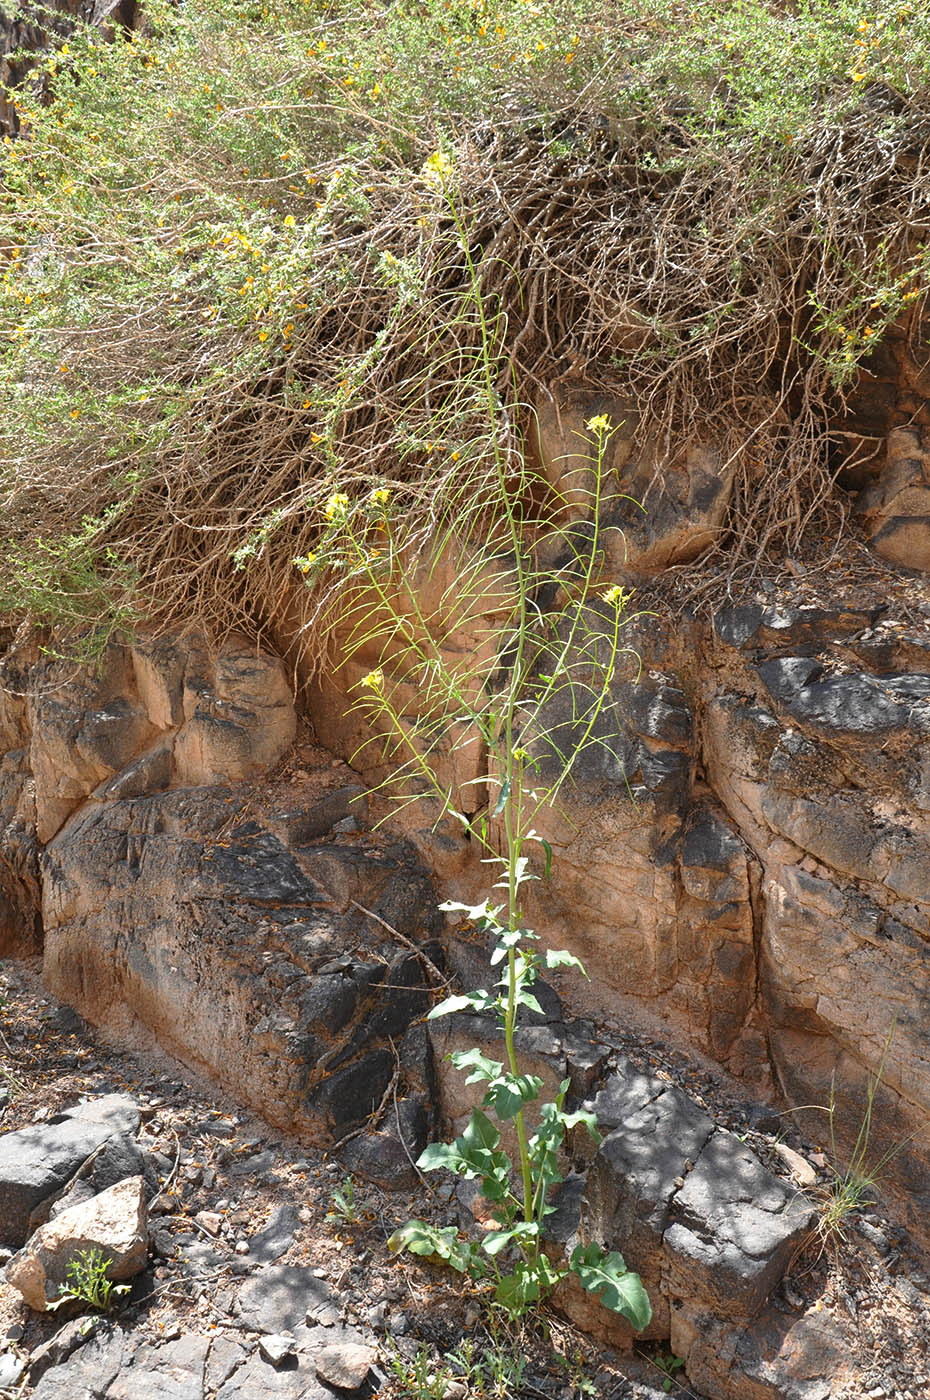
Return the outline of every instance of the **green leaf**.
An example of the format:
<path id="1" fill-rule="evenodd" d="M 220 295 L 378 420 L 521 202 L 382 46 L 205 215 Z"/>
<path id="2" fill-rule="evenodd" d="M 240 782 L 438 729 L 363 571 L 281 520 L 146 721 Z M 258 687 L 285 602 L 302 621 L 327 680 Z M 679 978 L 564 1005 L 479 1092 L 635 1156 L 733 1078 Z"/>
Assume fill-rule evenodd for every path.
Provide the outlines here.
<path id="1" fill-rule="evenodd" d="M 515 1001 L 518 1006 L 523 1006 L 541 1015 L 543 1012 L 541 1005 L 535 996 L 530 992 L 519 989 L 516 994 Z"/>
<path id="2" fill-rule="evenodd" d="M 502 929 L 498 936 L 496 945 L 490 959 L 491 965 L 495 965 L 501 962 L 512 948 L 516 948 L 523 939 L 538 939 L 539 936 L 529 929 L 519 928 L 515 929 Z"/>
<path id="3" fill-rule="evenodd" d="M 522 1261 L 515 1266 L 514 1273 L 500 1280 L 495 1290 L 494 1299 L 509 1312 L 513 1317 L 517 1317 L 525 1311 L 529 1304 L 538 1300 L 541 1293 L 540 1281 L 533 1270 Z"/>
<path id="4" fill-rule="evenodd" d="M 527 873 L 529 862 L 527 857 L 521 856 L 516 860 L 514 870 L 516 887 L 518 888 L 528 881 L 540 879 L 535 874 Z M 509 876 L 505 862 L 505 873 L 501 879 L 495 883 L 494 888 L 509 889 Z"/>
<path id="5" fill-rule="evenodd" d="M 515 870 L 516 884 L 518 888 L 525 882 L 533 880 L 538 880 L 539 877 L 534 874 L 528 873 L 529 862 L 528 858 L 524 856 L 520 856 L 515 863 Z"/>
<path id="6" fill-rule="evenodd" d="M 533 829 L 528 832 L 525 839 L 528 840 L 534 840 L 541 844 L 546 854 L 545 872 L 544 877 L 548 881 L 551 872 L 552 856 L 553 852 L 550 843 L 543 838 Z"/>
<path id="7" fill-rule="evenodd" d="M 513 1243 L 520 1247 L 529 1247 L 538 1238 L 539 1228 L 536 1222 L 519 1221 L 515 1224 L 499 1231 L 488 1232 L 482 1239 L 482 1247 L 485 1253 L 492 1256 L 499 1254 L 504 1248 Z"/>
<path id="8" fill-rule="evenodd" d="M 500 1141 L 500 1134 L 486 1115 L 479 1109 L 474 1109 L 468 1125 L 457 1142 L 462 1144 L 463 1156 L 466 1149 L 470 1150 L 477 1149 L 492 1152 L 498 1145 Z"/>
<path id="9" fill-rule="evenodd" d="M 502 906 L 496 906 L 491 908 L 486 900 L 479 905 L 472 906 L 454 901 L 448 901 L 441 903 L 438 907 L 441 912 L 460 913 L 465 915 L 467 919 L 477 924 L 494 923 L 500 911 Z"/>
<path id="10" fill-rule="evenodd" d="M 412 1220 L 407 1222 L 391 1235 L 387 1243 L 390 1251 L 395 1254 L 405 1250 L 420 1256 L 437 1256 L 441 1259 L 448 1259 L 457 1235 L 455 1227 L 441 1229 L 419 1220 Z"/>
<path id="11" fill-rule="evenodd" d="M 470 1084 L 484 1080 L 493 1080 L 500 1076 L 503 1067 L 502 1062 L 490 1059 L 475 1047 L 469 1050 L 452 1052 L 449 1058 L 454 1067 L 459 1070 L 471 1069 L 474 1071 L 466 1078 L 466 1083 Z"/>
<path id="12" fill-rule="evenodd" d="M 577 1246 L 571 1256 L 570 1267 L 586 1290 L 594 1293 L 607 1308 L 625 1317 L 636 1331 L 641 1331 L 651 1322 L 652 1310 L 647 1293 L 638 1274 L 628 1271 L 621 1255 L 615 1251 L 605 1254 L 595 1242 L 584 1246 Z"/>
<path id="13" fill-rule="evenodd" d="M 564 950 L 555 950 L 549 949 L 544 954 L 544 960 L 547 968 L 572 967 L 578 969 L 585 977 L 589 977 L 583 964 L 577 957 Z"/>
<path id="14" fill-rule="evenodd" d="M 502 1214 L 506 1217 L 510 1208 L 510 1188 L 511 1162 L 504 1152 L 495 1152 L 490 1163 L 481 1176 L 481 1192 L 486 1200 L 495 1204 L 499 1208 L 494 1212 L 497 1219 Z"/>
<path id="15" fill-rule="evenodd" d="M 486 1107 L 490 1107 L 499 1118 L 506 1121 L 515 1117 L 524 1104 L 538 1098 L 543 1082 L 540 1077 L 527 1074 L 521 1075 L 504 1074 L 490 1083 L 484 1102 Z"/>
<path id="16" fill-rule="evenodd" d="M 499 816 L 503 811 L 511 791 L 511 784 L 509 779 L 502 784 L 492 815 L 494 817 Z"/>
<path id="17" fill-rule="evenodd" d="M 417 1165 L 422 1171 L 429 1171 L 441 1169 L 447 1169 L 454 1172 L 460 1172 L 463 1164 L 461 1154 L 455 1144 L 441 1143 L 431 1143 L 425 1148 L 418 1158 Z"/>
<path id="18" fill-rule="evenodd" d="M 451 1246 L 448 1258 L 448 1262 L 452 1268 L 461 1273 L 466 1273 L 475 1278 L 484 1278 L 488 1272 L 480 1255 L 478 1245 L 474 1242 L 463 1240 L 457 1238 Z"/>
<path id="19" fill-rule="evenodd" d="M 482 1247 L 487 1254 L 493 1257 L 502 1251 L 511 1241 L 518 1232 L 516 1228 L 490 1232 L 482 1238 Z"/>
<path id="20" fill-rule="evenodd" d="M 427 1019 L 435 1019 L 442 1016 L 453 1014 L 468 1009 L 483 1011 L 494 1005 L 496 998 L 483 989 L 479 989 L 473 992 L 454 995 L 443 1000 L 428 1013 Z"/>
<path id="21" fill-rule="evenodd" d="M 602 1140 L 602 1135 L 598 1129 L 596 1117 L 593 1113 L 587 1110 L 579 1110 L 573 1113 L 560 1114 L 563 1127 L 567 1132 L 577 1126 L 583 1126 L 587 1131 L 594 1142 L 599 1144 Z"/>

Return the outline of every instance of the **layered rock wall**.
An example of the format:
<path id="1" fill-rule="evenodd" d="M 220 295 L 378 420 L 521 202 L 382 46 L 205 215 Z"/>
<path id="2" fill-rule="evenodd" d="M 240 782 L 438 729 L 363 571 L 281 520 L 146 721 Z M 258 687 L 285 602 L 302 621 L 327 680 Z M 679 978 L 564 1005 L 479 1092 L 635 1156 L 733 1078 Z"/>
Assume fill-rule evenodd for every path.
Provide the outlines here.
<path id="1" fill-rule="evenodd" d="M 530 891 L 528 917 L 546 938 L 583 956 L 592 978 L 581 1010 L 655 1014 L 761 1095 L 780 1090 L 788 1104 L 820 1105 L 808 1122 L 814 1137 L 836 1137 L 854 1144 L 874 1094 L 876 1158 L 893 1149 L 886 1173 L 912 1226 L 924 1230 L 930 1083 L 930 894 L 930 600 L 917 549 L 908 574 L 889 566 L 887 595 L 847 600 L 843 580 L 815 605 L 798 596 L 720 608 L 712 619 L 643 617 L 627 637 L 639 659 L 616 676 L 596 734 L 555 810 L 541 813 L 538 828 L 553 849 L 553 874 Z M 49 986 L 100 1020 L 125 1005 L 170 1046 L 221 1075 L 234 1066 L 239 1088 L 278 1121 L 311 1132 L 332 1118 L 325 1083 L 334 1068 L 384 1090 L 391 1077 L 389 1046 L 417 1014 L 425 983 L 369 1045 L 359 1028 L 376 1006 L 374 956 L 400 986 L 413 971 L 377 940 L 392 931 L 416 946 L 438 934 L 426 866 L 448 892 L 482 896 L 487 874 L 457 826 L 410 808 L 403 842 L 363 845 L 361 855 L 314 839 L 351 814 L 329 790 L 289 788 L 297 807 L 277 802 L 274 771 L 293 751 L 299 716 L 281 661 L 234 634 L 217 648 L 193 632 L 109 647 L 98 670 L 68 664 L 21 644 L 7 650 L 0 688 L 0 936 L 4 953 L 43 953 Z M 712 443 L 665 460 L 636 427 L 620 427 L 609 464 L 617 488 L 602 505 L 625 549 L 607 562 L 629 580 L 700 551 L 723 525 L 731 479 Z M 356 770 L 340 780 L 374 787 L 391 767 L 355 703 L 363 671 L 382 663 L 411 721 L 420 703 L 402 652 L 387 657 L 375 648 L 327 670 L 302 696 L 319 739 Z M 436 617 L 445 656 L 461 675 L 493 644 L 495 619 L 505 603 L 507 565 L 490 561 L 481 606 L 453 616 L 460 559 L 454 552 L 422 573 L 420 621 Z M 534 444 L 575 528 L 584 525 L 590 445 L 570 453 L 588 413 L 624 409 L 589 396 L 541 418 Z M 905 519 L 900 473 L 927 475 L 922 422 L 903 427 L 893 394 L 886 405 L 884 467 L 861 481 L 868 530 L 881 500 Z M 453 734 L 439 755 L 444 778 L 473 813 L 487 802 L 488 755 Z M 304 981 L 323 971 L 330 1001 L 318 1008 Z M 650 498 L 651 511 L 624 520 L 633 487 Z M 921 541 L 922 498 L 907 496 L 911 535 Z M 366 950 L 344 967 L 328 965 L 361 937 Z M 908 584 L 908 624 L 896 610 L 902 579 Z"/>
<path id="2" fill-rule="evenodd" d="M 924 568 L 923 480 L 930 469 L 922 425 L 899 426 L 906 387 L 885 394 L 882 449 L 858 501 L 875 551 L 908 571 L 887 570 L 887 593 L 857 589 L 853 602 L 842 575 L 816 604 L 796 595 L 719 609 L 713 619 L 642 619 L 626 637 L 640 660 L 616 679 L 593 746 L 583 755 L 555 811 L 541 813 L 535 825 L 554 850 L 552 877 L 527 894 L 528 918 L 546 938 L 583 956 L 592 978 L 582 1009 L 592 1015 L 618 1004 L 655 1012 L 757 1092 L 780 1091 L 789 1104 L 815 1105 L 806 1124 L 813 1137 L 853 1147 L 873 1099 L 876 1115 L 870 1162 L 891 1154 L 882 1171 L 912 1226 L 925 1234 L 930 1047 L 925 1010 L 930 988 L 930 598 Z M 719 456 L 704 444 L 701 482 L 686 473 L 687 454 L 665 460 L 622 420 L 623 405 L 589 395 L 541 414 L 534 445 L 573 522 L 583 522 L 590 509 L 591 434 L 583 431 L 586 416 L 603 411 L 620 423 L 606 466 L 616 485 L 603 503 L 604 523 L 617 525 L 609 566 L 628 582 L 702 550 L 723 521 L 731 483 Z M 453 827 L 412 820 L 411 833 L 425 859 L 464 895 L 481 897 L 483 876 Z M 359 737 L 340 728 L 357 677 L 347 668 L 332 671 L 309 695 L 309 711 L 336 753 L 357 752 Z M 447 775 L 471 811 L 480 770 L 456 770 L 454 749 Z M 633 488 L 649 496 L 651 510 L 627 518 Z M 404 658 L 387 657 L 392 682 L 404 679 Z M 362 751 L 357 762 L 377 777 L 377 760 Z M 903 622 L 897 599 L 906 586 L 909 623 Z"/>
<path id="3" fill-rule="evenodd" d="M 311 746 L 294 751 L 299 720 L 280 660 L 235 635 L 216 648 L 194 633 L 109 646 L 97 668 L 51 660 L 36 650 L 14 648 L 2 664 L 6 781 L 1 788 L 3 953 L 42 953 L 45 985 L 95 1023 L 149 1034 L 187 1063 L 207 1071 L 271 1122 L 311 1140 L 330 1141 L 361 1125 L 392 1085 L 417 1125 L 412 1141 L 423 1141 L 429 1120 L 429 1051 L 423 1037 L 404 1038 L 429 1005 L 431 961 L 419 950 L 437 936 L 440 921 L 430 878 L 404 843 L 365 835 L 366 794 L 349 772 Z"/>

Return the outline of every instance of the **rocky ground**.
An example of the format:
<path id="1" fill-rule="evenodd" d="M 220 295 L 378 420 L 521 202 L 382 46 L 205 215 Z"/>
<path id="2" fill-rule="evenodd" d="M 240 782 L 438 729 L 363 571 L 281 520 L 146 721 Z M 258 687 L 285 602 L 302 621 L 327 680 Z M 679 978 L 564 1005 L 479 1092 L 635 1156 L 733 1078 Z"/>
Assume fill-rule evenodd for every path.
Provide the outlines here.
<path id="1" fill-rule="evenodd" d="M 460 1210 L 449 1182 L 427 1181 L 413 1193 L 389 1194 L 348 1174 L 336 1154 L 311 1152 L 276 1133 L 154 1049 L 132 1052 L 104 1042 L 68 1009 L 47 998 L 30 967 L 8 965 L 2 974 L 3 1134 L 46 1121 L 84 1096 L 130 1095 L 140 1110 L 138 1143 L 158 1175 L 158 1194 L 151 1205 L 151 1259 L 115 1313 L 88 1321 L 32 1312 L 9 1283 L 0 1284 L 0 1386 L 4 1395 L 50 1400 L 263 1400 L 265 1396 L 320 1400 L 354 1387 L 360 1395 L 455 1400 L 526 1396 L 549 1400 L 656 1400 L 665 1394 L 698 1395 L 666 1346 L 640 1345 L 630 1354 L 613 1354 L 551 1314 L 515 1328 L 489 1320 L 473 1290 L 414 1259 L 397 1260 L 385 1247 L 391 1232 L 412 1214 L 457 1221 Z M 842 1221 L 842 1234 L 811 1240 L 776 1293 L 776 1308 L 788 1320 L 801 1315 L 825 1322 L 830 1345 L 843 1353 L 843 1380 L 803 1395 L 850 1400 L 918 1400 L 930 1392 L 930 1284 L 910 1240 L 874 1204 Z M 731 1099 L 721 1081 L 661 1044 L 620 1037 L 616 1048 L 689 1094 L 748 1142 L 774 1170 L 803 1177 L 813 1195 L 826 1190 L 829 1162 L 779 1118 Z"/>

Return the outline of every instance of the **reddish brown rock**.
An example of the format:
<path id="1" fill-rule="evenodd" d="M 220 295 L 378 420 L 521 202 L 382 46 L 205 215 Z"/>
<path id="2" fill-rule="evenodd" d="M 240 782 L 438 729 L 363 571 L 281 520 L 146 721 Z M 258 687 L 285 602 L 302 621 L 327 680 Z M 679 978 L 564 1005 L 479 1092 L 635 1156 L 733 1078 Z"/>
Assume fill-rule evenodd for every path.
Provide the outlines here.
<path id="1" fill-rule="evenodd" d="M 30 1307 L 40 1312 L 59 1297 L 61 1288 L 69 1283 L 69 1265 L 98 1251 L 106 1263 L 106 1277 L 114 1281 L 128 1280 L 145 1267 L 148 1243 L 148 1231 L 145 1182 L 141 1176 L 128 1179 L 91 1198 L 62 1212 L 35 1232 L 26 1245 L 7 1265 L 6 1278 L 20 1293 Z"/>

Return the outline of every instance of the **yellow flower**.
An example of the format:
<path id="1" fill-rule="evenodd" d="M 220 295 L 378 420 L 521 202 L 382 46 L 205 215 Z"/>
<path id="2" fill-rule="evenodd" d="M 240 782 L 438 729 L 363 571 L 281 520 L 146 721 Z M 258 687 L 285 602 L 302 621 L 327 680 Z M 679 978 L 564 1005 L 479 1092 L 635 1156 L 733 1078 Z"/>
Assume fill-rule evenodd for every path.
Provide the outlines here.
<path id="1" fill-rule="evenodd" d="M 435 150 L 426 160 L 421 168 L 421 175 L 431 184 L 442 187 L 452 170 L 452 163 L 449 157 L 441 150 Z"/>
<path id="2" fill-rule="evenodd" d="M 376 668 L 363 677 L 360 683 L 362 686 L 375 692 L 379 692 L 383 690 L 384 680 L 383 670 L 380 668 Z"/>
<path id="3" fill-rule="evenodd" d="M 268 337 L 268 333 L 263 330 L 259 332 L 258 339 L 262 342 L 266 341 Z"/>
<path id="4" fill-rule="evenodd" d="M 609 432 L 611 428 L 611 424 L 608 415 L 604 414 L 600 414 L 590 419 L 584 424 L 588 431 L 594 432 L 599 434 Z"/>
<path id="5" fill-rule="evenodd" d="M 387 488 L 376 488 L 370 494 L 369 499 L 370 503 L 376 506 L 386 506 L 390 498 L 390 490 Z"/>
<path id="6" fill-rule="evenodd" d="M 316 557 L 315 553 L 311 551 L 304 557 L 298 557 L 293 560 L 294 565 L 299 568 L 302 573 L 306 575 L 311 571 L 316 561 Z"/>
<path id="7" fill-rule="evenodd" d="M 337 520 L 344 518 L 349 506 L 349 499 L 346 494 L 337 492 L 330 496 L 325 509 L 325 516 L 327 521 L 331 523 Z"/>
<path id="8" fill-rule="evenodd" d="M 290 214 L 284 218 L 284 223 L 285 227 L 292 228 L 296 227 L 296 219 L 294 215 Z"/>
<path id="9" fill-rule="evenodd" d="M 606 603 L 615 607 L 618 611 L 624 606 L 630 595 L 624 588 L 618 585 L 614 585 L 607 590 L 602 595 L 602 600 Z"/>

